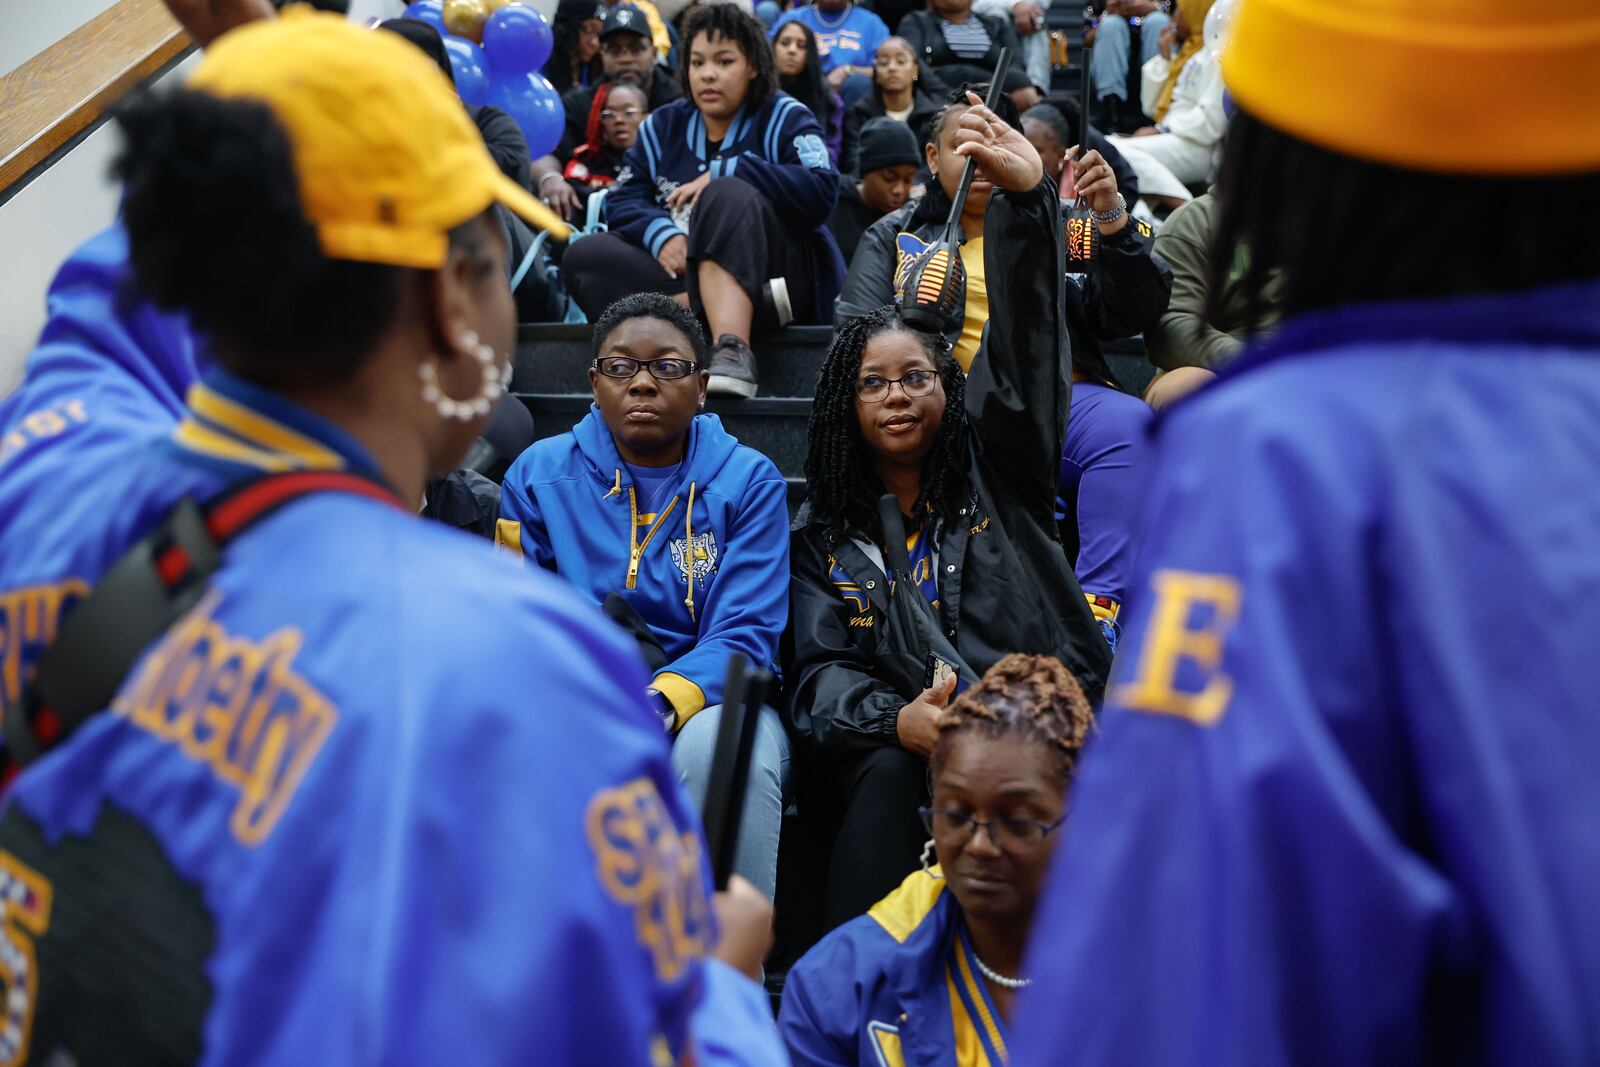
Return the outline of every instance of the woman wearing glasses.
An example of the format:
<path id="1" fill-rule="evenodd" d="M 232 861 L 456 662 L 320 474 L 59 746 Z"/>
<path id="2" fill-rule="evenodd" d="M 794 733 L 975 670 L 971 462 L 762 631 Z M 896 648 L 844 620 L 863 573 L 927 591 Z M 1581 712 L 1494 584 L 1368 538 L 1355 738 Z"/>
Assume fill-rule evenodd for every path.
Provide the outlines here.
<path id="1" fill-rule="evenodd" d="M 727 434 L 716 415 L 702 412 L 707 389 L 706 341 L 692 313 L 665 295 L 642 292 L 606 308 L 594 327 L 593 408 L 571 432 L 536 443 L 511 466 L 504 483 L 497 541 L 535 564 L 560 574 L 638 636 L 653 677 L 647 693 L 673 743 L 673 764 L 698 800 L 705 794 L 729 656 L 742 652 L 756 666 L 773 665 L 787 617 L 786 582 L 788 571 L 786 484 L 771 460 Z M 789 747 L 777 712 L 762 710 L 734 869 L 772 898 Z"/>
<path id="2" fill-rule="evenodd" d="M 1007 1061 L 1007 1028 L 1016 994 L 1029 984 L 1022 967 L 1023 951 L 1052 850 L 1065 814 L 1064 794 L 1092 722 L 1092 712 L 1076 680 L 1058 661 L 1046 656 L 1007 655 L 940 717 L 930 763 L 933 799 L 919 812 L 930 835 L 921 867 L 867 913 L 830 934 L 795 965 L 788 976 L 779 1017 L 780 1029 L 796 1067 L 890 1063 L 1000 1065 Z"/>
<path id="3" fill-rule="evenodd" d="M 612 185 L 623 168 L 625 152 L 635 143 L 638 128 L 647 113 L 648 103 L 644 91 L 630 83 L 604 83 L 595 93 L 586 128 L 586 140 L 574 152 L 562 174 L 583 202 L 592 191 Z"/>
<path id="4" fill-rule="evenodd" d="M 950 690 L 909 685 L 887 666 L 914 636 L 895 632 L 888 607 L 878 503 L 886 492 L 898 497 L 914 572 L 954 650 L 976 676 L 1011 652 L 1044 653 L 1062 660 L 1094 697 L 1103 686 L 1110 655 L 1060 544 L 1053 516 L 1069 386 L 1062 288 L 1065 283 L 1058 195 L 1027 140 L 974 98 L 951 122 L 951 160 L 973 157 L 994 192 L 983 221 L 990 313 L 985 339 L 965 376 L 944 337 L 911 329 L 891 305 L 844 322 L 822 370 L 811 417 L 807 463 L 808 495 L 792 537 L 792 645 L 786 672 L 794 733 L 814 754 L 817 824 L 836 828 L 825 895 L 828 926 L 856 917 L 915 869 L 923 838 L 915 812 L 927 799 L 926 763 Z"/>

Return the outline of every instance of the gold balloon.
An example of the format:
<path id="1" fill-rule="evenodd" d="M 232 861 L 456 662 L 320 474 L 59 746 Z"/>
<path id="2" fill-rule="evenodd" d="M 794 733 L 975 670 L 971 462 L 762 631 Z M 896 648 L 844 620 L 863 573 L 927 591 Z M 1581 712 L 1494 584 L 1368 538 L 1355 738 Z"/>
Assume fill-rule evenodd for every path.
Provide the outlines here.
<path id="1" fill-rule="evenodd" d="M 490 12 L 487 0 L 444 0 L 442 18 L 445 27 L 449 33 L 469 40 L 475 43 L 481 43 L 483 26 Z"/>

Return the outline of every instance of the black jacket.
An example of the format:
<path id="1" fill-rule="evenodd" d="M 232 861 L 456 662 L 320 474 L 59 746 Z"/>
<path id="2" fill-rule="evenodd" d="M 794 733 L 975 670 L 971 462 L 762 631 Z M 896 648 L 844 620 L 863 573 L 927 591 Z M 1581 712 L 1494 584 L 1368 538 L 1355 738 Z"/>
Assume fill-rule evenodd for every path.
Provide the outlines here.
<path id="1" fill-rule="evenodd" d="M 525 138 L 515 119 L 505 112 L 492 106 L 468 107 L 467 109 L 476 124 L 493 160 L 503 173 L 525 189 L 530 189 L 530 152 Z"/>
<path id="2" fill-rule="evenodd" d="M 938 15 L 930 11 L 913 11 L 902 18 L 898 33 L 907 40 L 917 56 L 921 82 L 925 91 L 938 98 L 959 87 L 963 81 L 986 82 L 991 76 L 1002 46 L 1010 48 L 1012 57 L 1004 87 L 1007 93 L 1030 84 L 1022 65 L 1020 42 L 1011 19 L 972 12 L 970 16 L 983 24 L 992 42 L 989 51 L 982 59 L 970 60 L 956 56 L 947 45 Z"/>
<path id="3" fill-rule="evenodd" d="M 1093 381 L 1116 385 L 1102 351 L 1101 342 L 1136 335 L 1157 322 L 1166 309 L 1172 286 L 1171 270 L 1153 251 L 1153 238 L 1147 225 L 1132 219 L 1116 236 L 1102 242 L 1096 271 L 1085 276 L 1074 275 L 1066 290 L 1065 305 L 1074 368 Z M 847 319 L 894 301 L 894 281 L 900 256 L 896 237 L 906 231 L 929 243 L 942 233 L 950 202 L 937 190 L 921 200 L 913 201 L 869 226 L 855 250 L 835 311 L 836 328 Z M 997 314 L 996 286 L 992 280 L 988 285 L 991 322 Z M 946 333 L 953 346 L 962 334 L 959 320 Z"/>
<path id="4" fill-rule="evenodd" d="M 856 176 L 841 173 L 839 199 L 829 219 L 828 227 L 833 234 L 846 263 L 850 261 L 865 231 L 882 216 L 869 207 L 861 200 Z"/>
<path id="5" fill-rule="evenodd" d="M 577 147 L 585 143 L 587 122 L 598 84 L 587 86 L 575 86 L 561 95 L 565 114 L 565 126 L 563 136 L 553 152 L 564 167 Z M 658 67 L 653 72 L 651 86 L 647 94 L 647 111 L 653 111 L 683 95 L 677 79 Z"/>
<path id="6" fill-rule="evenodd" d="M 986 275 L 993 278 L 991 324 L 967 379 L 965 408 L 967 465 L 972 494 L 937 534 L 941 621 L 964 662 L 980 675 L 1008 652 L 1048 653 L 1059 657 L 1097 702 L 1104 687 L 1111 656 L 1058 539 L 1054 514 L 1059 462 L 1070 395 L 1070 363 L 1064 312 L 1064 252 L 1057 192 L 1047 181 L 1028 194 L 996 194 L 985 220 Z M 807 503 L 795 521 L 791 541 L 791 609 L 786 662 L 790 724 L 803 743 L 822 755 L 897 743 L 897 711 L 921 692 L 902 683 L 898 688 L 874 669 L 875 650 L 900 638 L 885 631 L 885 574 L 853 539 L 870 535 L 820 521 Z"/>
<path id="7" fill-rule="evenodd" d="M 875 88 L 847 109 L 844 121 L 839 169 L 841 173 L 855 174 L 860 150 L 860 130 L 871 118 L 884 117 L 887 113 L 878 90 Z M 913 107 L 906 124 L 919 143 L 923 143 L 925 126 L 942 105 L 920 89 L 920 82 L 913 86 Z M 926 166 L 919 161 L 919 174 L 926 171 Z"/>

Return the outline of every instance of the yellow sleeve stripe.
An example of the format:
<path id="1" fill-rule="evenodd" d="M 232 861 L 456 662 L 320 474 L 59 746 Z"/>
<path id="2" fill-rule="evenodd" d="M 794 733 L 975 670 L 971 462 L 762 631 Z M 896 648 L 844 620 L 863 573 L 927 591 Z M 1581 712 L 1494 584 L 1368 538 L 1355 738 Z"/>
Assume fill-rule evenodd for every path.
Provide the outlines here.
<path id="1" fill-rule="evenodd" d="M 682 675 L 671 672 L 662 672 L 654 676 L 651 686 L 663 695 L 671 704 L 677 713 L 677 726 L 681 727 L 691 717 L 705 708 L 705 695 L 700 686 Z"/>
<path id="2" fill-rule="evenodd" d="M 521 539 L 521 525 L 519 521 L 501 518 L 496 520 L 495 535 L 495 542 L 496 546 L 513 554 L 519 558 L 523 558 L 524 554 Z"/>

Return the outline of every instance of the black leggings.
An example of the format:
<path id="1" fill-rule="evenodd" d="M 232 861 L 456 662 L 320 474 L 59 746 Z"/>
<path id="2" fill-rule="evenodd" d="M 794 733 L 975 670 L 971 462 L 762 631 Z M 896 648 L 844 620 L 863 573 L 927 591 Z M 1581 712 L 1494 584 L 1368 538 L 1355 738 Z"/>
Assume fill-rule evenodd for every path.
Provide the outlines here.
<path id="1" fill-rule="evenodd" d="M 689 293 L 693 308 L 703 315 L 694 265 L 700 259 L 715 262 L 732 275 L 754 304 L 756 332 L 764 332 L 778 325 L 763 302 L 763 291 L 769 279 L 785 278 L 791 304 L 799 315 L 813 303 L 814 248 L 811 233 L 785 223 L 768 200 L 749 184 L 734 176 L 709 181 L 696 204 L 688 226 L 688 276 L 672 279 L 649 252 L 617 232 L 588 237 L 573 244 L 563 257 L 563 272 L 569 292 L 592 322 L 614 301 L 638 292 Z"/>
<path id="2" fill-rule="evenodd" d="M 928 802 L 928 765 L 924 759 L 899 746 L 884 746 L 826 767 L 820 775 L 828 795 L 826 804 L 839 821 L 831 852 L 827 885 L 825 917 L 828 930 L 864 913 L 896 887 L 917 867 L 928 835 L 915 809 Z"/>

